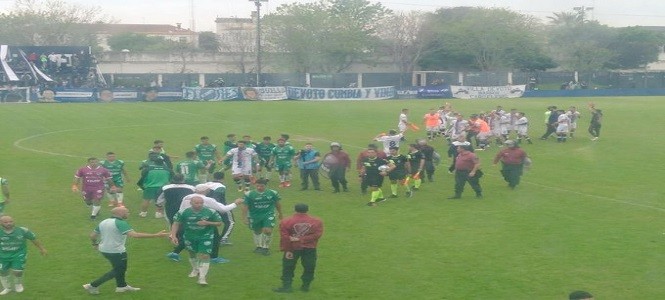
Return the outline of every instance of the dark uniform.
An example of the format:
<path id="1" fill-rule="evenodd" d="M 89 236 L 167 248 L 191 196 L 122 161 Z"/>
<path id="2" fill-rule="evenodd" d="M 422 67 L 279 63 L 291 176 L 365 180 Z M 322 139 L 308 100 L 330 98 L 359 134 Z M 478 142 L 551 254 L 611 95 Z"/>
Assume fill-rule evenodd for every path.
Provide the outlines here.
<path id="1" fill-rule="evenodd" d="M 376 157 L 377 158 L 372 158 L 366 157 L 368 158 L 363 159 L 363 165 L 365 173 L 365 179 L 369 187 L 376 187 L 380 188 L 383 184 L 384 176 L 380 175 L 379 167 L 383 165 L 388 165 L 388 161 L 384 159 Z"/>
<path id="2" fill-rule="evenodd" d="M 407 156 L 401 154 L 396 156 L 388 156 L 386 160 L 395 165 L 395 167 L 388 175 L 389 179 L 395 181 L 404 180 L 407 175 L 407 169 L 406 165 L 408 162 Z"/>

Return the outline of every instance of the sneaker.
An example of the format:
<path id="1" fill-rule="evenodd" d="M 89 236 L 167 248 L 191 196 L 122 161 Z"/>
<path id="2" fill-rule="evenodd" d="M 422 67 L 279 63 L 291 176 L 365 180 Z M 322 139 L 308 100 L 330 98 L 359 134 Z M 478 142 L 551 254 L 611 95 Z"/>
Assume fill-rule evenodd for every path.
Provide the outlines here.
<path id="1" fill-rule="evenodd" d="M 393 198 L 398 198 L 398 195 L 394 194 L 392 194 L 388 197 Z"/>
<path id="2" fill-rule="evenodd" d="M 206 278 L 202 277 L 200 277 L 197 282 L 199 285 L 203 286 L 207 286 L 208 284 L 206 280 Z"/>
<path id="3" fill-rule="evenodd" d="M 180 260 L 180 258 L 179 254 L 174 252 L 169 252 L 171 253 L 167 253 L 166 257 L 175 262 L 179 262 Z"/>
<path id="4" fill-rule="evenodd" d="M 6 295 L 8 294 L 13 290 L 9 289 L 2 289 L 4 290 L 0 291 L 0 295 Z"/>
<path id="5" fill-rule="evenodd" d="M 595 137 L 591 138 L 591 141 L 595 141 L 599 139 L 598 137 Z"/>
<path id="6" fill-rule="evenodd" d="M 199 274 L 198 270 L 192 270 L 188 276 L 190 278 L 194 278 L 199 276 Z"/>
<path id="7" fill-rule="evenodd" d="M 226 263 L 230 262 L 230 260 L 220 257 L 216 257 L 218 258 L 213 258 L 212 257 L 211 262 L 217 264 Z"/>
<path id="8" fill-rule="evenodd" d="M 386 200 L 385 198 L 380 198 L 376 199 L 377 204 L 378 202 L 382 202 Z"/>
<path id="9" fill-rule="evenodd" d="M 127 285 L 128 286 L 122 287 L 116 287 L 115 291 L 117 292 L 115 293 L 132 292 L 133 292 L 141 290 L 142 289 L 138 288 Z"/>
<path id="10" fill-rule="evenodd" d="M 95 221 L 96 219 L 96 215 L 91 215 L 90 218 L 91 221 Z"/>
<path id="11" fill-rule="evenodd" d="M 281 293 L 290 293 L 292 292 L 292 288 L 291 287 L 287 287 L 281 286 L 283 287 L 275 288 L 273 290 L 274 292 Z"/>
<path id="12" fill-rule="evenodd" d="M 155 212 L 155 218 L 160 219 L 160 218 L 164 218 L 164 214 L 160 212 Z"/>
<path id="13" fill-rule="evenodd" d="M 91 294 L 95 295 L 100 293 L 98 287 L 94 287 L 90 285 L 92 284 L 84 284 L 83 287 L 89 294 Z"/>
<path id="14" fill-rule="evenodd" d="M 375 206 L 378 205 L 374 202 L 369 202 L 368 201 L 367 206 Z"/>
<path id="15" fill-rule="evenodd" d="M 233 245 L 233 243 L 226 238 L 222 238 L 220 241 L 220 245 Z"/>
<path id="16" fill-rule="evenodd" d="M 147 217 L 147 212 L 139 212 L 139 216 L 143 218 L 146 217 Z"/>

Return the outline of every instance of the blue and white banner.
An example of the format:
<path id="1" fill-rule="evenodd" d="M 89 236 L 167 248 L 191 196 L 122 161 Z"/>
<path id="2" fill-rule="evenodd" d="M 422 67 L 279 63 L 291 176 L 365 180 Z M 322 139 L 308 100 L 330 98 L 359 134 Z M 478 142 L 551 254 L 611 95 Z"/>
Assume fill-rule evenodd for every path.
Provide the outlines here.
<path id="1" fill-rule="evenodd" d="M 447 85 L 439 85 L 435 86 L 431 86 L 419 87 L 417 93 L 418 98 L 452 98 L 451 87 Z"/>
<path id="2" fill-rule="evenodd" d="M 320 88 L 298 87 L 286 87 L 288 98 L 298 100 L 373 100 L 390 99 L 396 97 L 396 91 L 395 87 L 392 86 L 388 87 L 358 88 Z"/>
<path id="3" fill-rule="evenodd" d="M 506 86 L 490 86 L 486 87 L 466 86 L 451 86 L 452 97 L 462 99 L 476 99 L 499 98 L 518 98 L 523 96 L 526 89 L 526 85 L 508 85 Z"/>
<path id="4" fill-rule="evenodd" d="M 52 92 L 56 92 L 55 93 L 53 100 L 60 102 L 95 102 L 98 98 L 98 92 L 94 89 L 78 88 L 80 89 L 68 88 L 57 88 Z M 45 100 L 49 100 L 47 95 L 47 91 L 44 91 Z"/>
<path id="5" fill-rule="evenodd" d="M 274 101 L 277 100 L 284 100 L 288 99 L 286 87 L 280 87 L 241 87 L 243 99 L 248 100 Z"/>
<path id="6" fill-rule="evenodd" d="M 215 101 L 232 100 L 236 100 L 241 98 L 240 89 L 239 87 L 232 87 L 210 88 L 196 88 L 184 87 L 183 92 L 182 98 L 185 100 L 196 101 Z"/>

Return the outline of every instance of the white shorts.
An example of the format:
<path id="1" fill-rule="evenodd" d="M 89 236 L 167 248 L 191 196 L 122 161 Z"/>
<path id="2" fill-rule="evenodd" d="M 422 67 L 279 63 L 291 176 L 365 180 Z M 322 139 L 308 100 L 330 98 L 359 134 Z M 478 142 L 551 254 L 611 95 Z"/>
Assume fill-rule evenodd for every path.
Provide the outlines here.
<path id="1" fill-rule="evenodd" d="M 407 129 L 407 125 L 402 123 L 400 123 L 399 122 L 398 127 L 399 132 L 405 132 Z"/>
<path id="2" fill-rule="evenodd" d="M 569 132 L 569 128 L 568 124 L 559 124 L 556 129 L 556 132 L 559 133 L 567 133 Z"/>
<path id="3" fill-rule="evenodd" d="M 237 166 L 233 166 L 232 169 L 232 175 L 235 176 L 243 175 L 246 176 L 251 176 L 252 174 L 252 170 L 251 166 L 247 167 L 247 166 L 239 168 Z"/>
<path id="4" fill-rule="evenodd" d="M 503 135 L 507 135 L 509 134 L 510 126 L 511 125 L 507 124 L 505 125 L 501 125 L 500 128 L 500 134 Z"/>
<path id="5" fill-rule="evenodd" d="M 577 124 L 576 122 L 572 122 L 571 124 L 570 122 L 570 130 L 573 131 L 577 128 Z"/>
<path id="6" fill-rule="evenodd" d="M 524 126 L 522 127 L 518 126 L 517 131 L 518 135 L 521 136 L 527 136 L 528 128 L 529 127 Z"/>
<path id="7" fill-rule="evenodd" d="M 450 135 L 451 140 L 456 140 L 460 137 L 462 136 L 466 137 L 467 132 L 463 131 L 459 133 L 452 133 L 451 131 L 451 137 Z"/>

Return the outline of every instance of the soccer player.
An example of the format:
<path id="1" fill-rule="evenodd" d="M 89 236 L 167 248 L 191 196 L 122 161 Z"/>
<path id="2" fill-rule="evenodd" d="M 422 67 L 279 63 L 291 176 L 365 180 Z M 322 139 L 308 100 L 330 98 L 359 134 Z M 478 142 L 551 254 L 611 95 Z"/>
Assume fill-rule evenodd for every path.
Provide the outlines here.
<path id="1" fill-rule="evenodd" d="M 566 142 L 570 127 L 570 118 L 565 114 L 564 110 L 558 110 L 557 113 L 558 114 L 557 121 L 556 133 L 557 135 L 557 142 Z"/>
<path id="2" fill-rule="evenodd" d="M 569 136 L 570 138 L 574 138 L 574 134 L 576 130 L 577 126 L 577 120 L 580 118 L 581 114 L 577 109 L 575 106 L 570 106 L 569 110 L 566 113 L 570 120 Z"/>
<path id="3" fill-rule="evenodd" d="M 390 130 L 386 136 L 384 133 L 377 135 L 374 139 L 374 141 L 382 142 L 384 147 L 383 151 L 385 152 L 383 153 L 389 153 L 389 149 L 392 147 L 397 147 L 399 148 L 401 142 L 404 136 L 402 132 L 398 133 L 398 132 L 394 130 Z"/>
<path id="4" fill-rule="evenodd" d="M 469 122 L 468 121 L 464 119 L 463 115 L 459 113 L 455 113 L 455 119 L 452 123 L 450 130 L 450 136 L 451 140 L 456 140 L 460 137 L 458 136 L 464 136 L 466 139 L 467 131 L 469 126 Z"/>
<path id="5" fill-rule="evenodd" d="M 276 147 L 272 151 L 272 158 L 271 162 L 274 162 L 276 168 L 279 174 L 280 187 L 291 187 L 291 175 L 292 161 L 296 154 L 295 150 L 290 144 L 286 144 L 286 139 L 280 138 Z"/>
<path id="6" fill-rule="evenodd" d="M 436 109 L 431 108 L 429 113 L 425 114 L 423 118 L 426 130 L 427 135 L 429 140 L 433 140 L 438 134 L 440 129 L 441 123 L 442 125 L 441 115 L 438 114 Z"/>
<path id="7" fill-rule="evenodd" d="M 206 183 L 210 188 L 209 196 L 214 199 L 219 203 L 226 205 L 226 186 L 223 184 L 224 174 L 223 172 L 215 172 L 213 175 L 213 181 Z M 220 245 L 229 245 L 233 244 L 228 240 L 233 230 L 235 222 L 232 210 L 224 213 L 220 213 L 222 220 L 224 226 L 220 234 L 221 238 L 219 241 Z"/>
<path id="8" fill-rule="evenodd" d="M 423 154 L 418 148 L 418 144 L 409 144 L 409 152 L 407 156 L 409 164 L 410 177 L 413 181 L 413 185 L 412 190 L 418 191 L 422 183 L 421 175 L 424 169 L 425 165 L 425 159 Z"/>
<path id="9" fill-rule="evenodd" d="M 246 147 L 246 141 L 237 141 L 237 147 L 228 151 L 225 156 L 220 159 L 221 162 L 230 157 L 232 160 L 232 174 L 234 181 L 236 184 L 239 192 L 248 191 L 251 184 L 251 179 L 253 167 L 253 164 L 256 164 L 257 154 L 254 149 Z"/>
<path id="10" fill-rule="evenodd" d="M 146 217 L 148 208 L 151 202 L 156 202 L 157 199 L 163 187 L 169 183 L 173 172 L 166 165 L 162 156 L 154 153 L 151 153 L 148 161 L 142 170 L 140 182 L 142 183 L 141 187 L 143 190 L 143 202 L 142 202 L 139 214 L 140 217 Z M 163 218 L 163 208 L 156 206 L 155 218 Z"/>
<path id="11" fill-rule="evenodd" d="M 183 238 L 188 251 L 190 255 L 190 261 L 192 265 L 192 270 L 188 277 L 198 277 L 198 284 L 203 285 L 207 285 L 206 277 L 210 266 L 210 256 L 212 252 L 212 248 L 214 236 L 214 228 L 222 224 L 221 217 L 217 212 L 205 207 L 203 198 L 199 196 L 195 196 L 190 199 L 191 207 L 185 209 L 178 212 L 174 217 L 174 222 L 171 228 L 170 238 L 174 245 L 178 245 L 179 241 L 176 234 L 181 226 L 183 227 Z"/>
<path id="12" fill-rule="evenodd" d="M 273 228 L 276 224 L 275 215 L 275 211 L 277 211 L 277 217 L 280 221 L 282 218 L 281 198 L 278 192 L 271 189 L 267 189 L 267 181 L 264 179 L 259 179 L 256 183 L 255 189 L 245 195 L 243 209 L 243 222 L 248 225 L 253 232 L 254 243 L 256 247 L 254 253 L 266 255 L 270 254 L 270 246 Z"/>
<path id="13" fill-rule="evenodd" d="M 224 142 L 223 147 L 223 153 L 226 153 L 232 149 L 237 147 L 236 136 L 236 135 L 232 133 L 227 135 L 227 140 Z M 231 169 L 231 158 L 229 158 L 223 161 L 224 168 L 224 171 Z"/>
<path id="14" fill-rule="evenodd" d="M 366 194 L 368 186 L 367 183 L 366 178 L 362 172 L 364 159 L 370 156 L 368 150 L 374 150 L 377 157 L 385 159 L 388 155 L 386 153 L 380 150 L 377 150 L 377 146 L 374 144 L 368 144 L 367 149 L 359 153 L 356 159 L 356 171 L 357 169 L 359 180 L 360 178 L 361 192 L 362 194 Z"/>
<path id="15" fill-rule="evenodd" d="M 4 209 L 6 205 L 10 202 L 10 195 L 8 183 L 8 179 L 0 177 L 0 187 L 1 191 L 0 198 L 0 216 L 4 211 Z"/>
<path id="16" fill-rule="evenodd" d="M 119 206 L 123 206 L 124 197 L 123 190 L 125 180 L 129 181 L 130 180 L 125 168 L 124 169 L 125 164 L 123 160 L 116 159 L 116 154 L 113 152 L 107 152 L 105 160 L 100 161 L 100 165 L 106 169 L 111 173 L 112 179 L 116 187 L 116 191 L 107 190 L 108 194 L 108 197 L 110 201 L 109 206 L 112 207 Z"/>
<path id="17" fill-rule="evenodd" d="M 273 149 L 275 148 L 275 144 L 271 142 L 271 136 L 265 136 L 260 144 L 259 142 L 254 149 L 257 153 L 259 160 L 259 167 L 258 171 L 259 175 L 258 178 L 270 179 L 273 166 L 273 164 L 271 161 Z"/>
<path id="18" fill-rule="evenodd" d="M 112 180 L 112 175 L 108 170 L 100 166 L 97 158 L 92 157 L 87 160 L 87 165 L 77 170 L 72 187 L 72 192 L 80 192 L 86 205 L 91 206 L 92 208 L 90 219 L 95 220 L 101 208 L 101 200 L 104 194 L 105 184 L 109 185 L 109 191 L 115 192 L 116 188 L 115 184 Z"/>
<path id="19" fill-rule="evenodd" d="M 389 162 L 387 160 L 377 157 L 377 152 L 373 149 L 367 149 L 367 157 L 363 159 L 362 163 L 363 167 L 361 173 L 366 179 L 369 190 L 371 193 L 370 202 L 366 205 L 371 206 L 376 206 L 376 203 L 386 200 L 381 189 L 384 178 L 387 174 L 385 171 L 378 168 L 385 168 L 382 166 L 388 166 Z"/>
<path id="20" fill-rule="evenodd" d="M 320 219 L 307 214 L 309 209 L 307 204 L 295 204 L 295 214 L 285 219 L 280 222 L 280 248 L 284 253 L 282 261 L 282 286 L 273 290 L 274 292 L 287 293 L 292 291 L 291 285 L 293 280 L 295 268 L 298 261 L 300 258 L 303 268 L 301 291 L 308 292 L 312 281 L 313 281 L 317 258 L 316 250 L 318 242 L 323 233 L 323 224 Z"/>
<path id="21" fill-rule="evenodd" d="M 588 131 L 592 136 L 592 141 L 596 141 L 599 137 L 602 124 L 602 120 L 603 116 L 602 110 L 595 108 L 595 106 L 593 103 L 589 103 L 589 108 L 591 112 L 592 115 L 589 128 Z"/>
<path id="22" fill-rule="evenodd" d="M 24 292 L 23 281 L 23 274 L 27 256 L 27 246 L 26 241 L 29 240 L 37 247 L 42 255 L 44 256 L 48 253 L 43 246 L 36 238 L 35 234 L 27 228 L 23 227 L 15 227 L 13 218 L 9 216 L 5 215 L 0 217 L 0 226 L 3 228 L 0 232 L 0 282 L 3 288 L 0 295 L 6 295 L 13 290 L 19 293 Z M 14 276 L 13 286 L 10 280 L 10 275 Z"/>
<path id="23" fill-rule="evenodd" d="M 208 136 L 202 136 L 200 139 L 200 143 L 195 146 L 194 149 L 198 158 L 204 165 L 208 165 L 207 170 L 208 177 L 213 173 L 216 166 L 215 161 L 220 159 L 220 155 L 216 145 L 210 143 Z M 210 179 L 207 177 L 206 181 Z"/>
<path id="24" fill-rule="evenodd" d="M 200 160 L 196 160 L 197 156 L 196 152 L 192 151 L 187 151 L 185 157 L 186 155 L 186 160 L 181 161 L 177 163 L 175 169 L 176 173 L 183 175 L 185 179 L 185 183 L 191 185 L 196 185 L 200 183 L 199 175 L 204 171 L 208 170 L 214 165 L 214 160 L 206 160 L 205 164 Z"/>
<path id="25" fill-rule="evenodd" d="M 180 209 L 184 197 L 193 194 L 195 190 L 194 186 L 185 184 L 185 179 L 183 174 L 175 174 L 172 178 L 171 184 L 165 185 L 162 190 L 155 204 L 164 208 L 166 220 L 167 220 L 169 227 L 173 224 L 174 216 Z M 169 253 L 165 256 L 174 261 L 180 261 L 179 253 L 186 248 L 183 242 L 181 244 L 175 247 L 172 252 Z M 180 238 L 182 234 L 182 230 L 180 229 L 178 238 Z"/>
<path id="26" fill-rule="evenodd" d="M 411 174 L 411 169 L 408 160 L 407 156 L 399 154 L 399 148 L 395 147 L 390 147 L 390 154 L 386 159 L 389 163 L 389 165 L 393 165 L 396 167 L 394 169 L 390 169 L 387 171 L 391 184 L 391 198 L 398 198 L 398 185 L 404 186 L 406 197 L 412 197 L 412 192 L 410 187 L 408 184 L 407 176 Z"/>
<path id="27" fill-rule="evenodd" d="M 99 223 L 90 236 L 92 246 L 100 252 L 111 264 L 112 270 L 106 273 L 94 281 L 83 285 L 83 288 L 91 294 L 99 294 L 99 286 L 109 280 L 115 278 L 116 284 L 116 293 L 140 291 L 140 288 L 130 286 L 126 283 L 125 276 L 127 269 L 128 258 L 125 245 L 127 236 L 134 238 L 151 238 L 168 236 L 167 232 L 163 230 L 154 234 L 135 232 L 126 220 L 129 215 L 129 210 L 125 207 L 116 207 L 111 210 L 112 217 L 106 219 Z"/>
<path id="28" fill-rule="evenodd" d="M 408 117 L 409 109 L 403 108 L 399 116 L 398 125 L 398 129 L 400 132 L 401 133 L 405 132 L 410 124 L 408 121 Z M 388 151 L 389 150 L 384 151 L 387 153 Z"/>
<path id="29" fill-rule="evenodd" d="M 533 144 L 529 136 L 528 135 L 528 120 L 524 112 L 520 112 L 518 113 L 519 117 L 515 124 L 516 125 L 517 135 L 517 144 L 521 144 L 523 138 L 524 139 L 530 144 Z"/>

